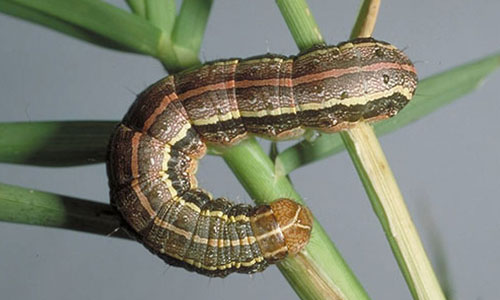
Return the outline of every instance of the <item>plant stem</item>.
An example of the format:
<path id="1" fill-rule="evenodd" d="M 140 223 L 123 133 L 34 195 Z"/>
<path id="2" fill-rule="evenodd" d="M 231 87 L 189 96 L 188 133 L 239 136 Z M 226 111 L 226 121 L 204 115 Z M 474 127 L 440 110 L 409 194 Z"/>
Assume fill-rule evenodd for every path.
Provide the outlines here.
<path id="1" fill-rule="evenodd" d="M 126 0 L 127 3 L 131 9 L 135 14 L 144 18 L 146 17 L 146 9 L 145 0 Z"/>
<path id="2" fill-rule="evenodd" d="M 440 288 L 410 217 L 391 171 L 372 128 L 361 121 L 356 127 L 340 134 L 355 165 L 376 213 L 383 226 L 398 263 L 405 277 L 413 296 L 419 299 L 444 299 Z M 380 4 L 380 0 L 366 0 L 363 4 L 354 27 L 351 38 L 358 37 L 369 37 L 373 31 Z M 299 14 L 294 15 L 292 10 L 282 10 L 284 17 L 301 51 L 314 45 L 306 43 L 310 38 L 301 35 L 307 32 L 314 35 L 317 30 L 316 25 L 308 29 L 304 28 L 297 30 L 298 26 L 304 27 L 312 22 L 302 21 L 304 14 Z M 288 2 L 295 4 L 297 0 Z M 309 18 L 313 17 L 309 14 L 305 14 Z M 416 259 L 410 255 L 417 255 Z M 401 226 L 388 226 L 393 224 Z M 382 180 L 377 180 L 382 175 Z"/>
<path id="3" fill-rule="evenodd" d="M 380 221 L 395 257 L 411 292 L 415 299 L 427 299 L 431 300 L 445 299 L 443 294 L 410 216 L 391 170 L 383 152 L 371 126 L 363 121 L 356 126 L 340 135 L 343 140 L 361 179 L 374 210 Z"/>
<path id="4" fill-rule="evenodd" d="M 351 33 L 351 38 L 362 37 L 370 37 L 374 30 L 377 18 L 380 5 L 380 0 L 364 0 L 361 7 L 359 12 L 354 26 Z"/>
<path id="5" fill-rule="evenodd" d="M 130 238 L 124 231 L 115 231 L 120 225 L 120 220 L 110 205 L 49 193 L 24 188 L 0 183 L 0 220 L 10 222 L 27 224 L 62 228 L 104 235 L 108 235 L 112 234 L 113 237 Z"/>
<path id="6" fill-rule="evenodd" d="M 179 53 L 183 60 L 188 60 L 185 64 L 194 65 L 199 62 L 197 58 L 201 47 L 211 7 L 213 0 L 184 0 L 181 7 L 172 32 L 172 40 L 178 53 Z"/>
<path id="7" fill-rule="evenodd" d="M 414 299 L 425 299 L 434 300 L 444 299 L 444 295 L 426 254 L 417 231 L 414 225 L 398 186 L 372 127 L 365 122 L 361 121 L 352 128 L 340 133 L 367 193 L 376 214 L 380 221 L 397 262 Z M 351 34 L 351 38 L 360 37 L 370 37 L 373 32 L 381 0 L 366 0 L 363 4 L 354 28 Z"/>
<path id="8" fill-rule="evenodd" d="M 100 163 L 104 162 L 109 137 L 118 122 L 108 121 L 56 121 L 52 122 L 32 122 L 0 123 L 0 162 L 35 165 L 40 166 L 69 166 Z"/>
<path id="9" fill-rule="evenodd" d="M 277 6 L 278 6 L 298 47 L 302 51 L 306 50 L 315 45 L 323 44 L 325 43 L 321 34 L 318 26 L 305 0 L 276 0 Z"/>
<path id="10" fill-rule="evenodd" d="M 302 299 L 368 299 L 367 295 L 319 223 L 315 221 L 310 242 L 302 252 L 295 257 L 290 257 L 278 264 L 280 270 L 300 297 Z M 304 204 L 302 199 L 285 176 L 276 176 L 273 163 L 255 140 L 251 138 L 243 141 L 236 146 L 222 150 L 222 156 L 254 201 L 258 204 L 264 204 L 269 203 L 276 199 L 284 197 L 293 199 L 298 202 Z"/>
<path id="11" fill-rule="evenodd" d="M 175 0 L 146 0 L 145 3 L 146 18 L 151 21 L 151 23 L 157 27 L 162 30 L 169 36 L 175 22 L 176 14 Z"/>

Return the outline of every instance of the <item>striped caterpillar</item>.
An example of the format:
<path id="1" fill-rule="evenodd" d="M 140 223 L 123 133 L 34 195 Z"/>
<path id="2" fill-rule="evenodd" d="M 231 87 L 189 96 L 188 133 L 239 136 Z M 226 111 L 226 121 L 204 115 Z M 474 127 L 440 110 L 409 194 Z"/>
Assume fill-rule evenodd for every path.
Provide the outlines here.
<path id="1" fill-rule="evenodd" d="M 333 46 L 316 47 L 297 56 L 287 57 L 272 54 L 246 59 L 221 60 L 162 79 L 141 93 L 111 137 L 107 164 L 112 205 L 117 209 L 139 241 L 168 263 L 209 276 L 223 277 L 232 272 L 251 273 L 264 270 L 270 264 L 297 253 L 308 243 L 313 221 L 308 209 L 288 199 L 279 199 L 268 205 L 252 206 L 232 203 L 224 198 L 213 199 L 209 193 L 197 187 L 195 175 L 198 160 L 205 154 L 206 145 L 231 146 L 251 134 L 277 140 L 299 137 L 308 128 L 326 132 L 334 132 L 348 128 L 360 120 L 377 120 L 393 116 L 408 103 L 415 91 L 417 80 L 414 66 L 402 52 L 390 44 L 369 38 L 360 38 Z"/>

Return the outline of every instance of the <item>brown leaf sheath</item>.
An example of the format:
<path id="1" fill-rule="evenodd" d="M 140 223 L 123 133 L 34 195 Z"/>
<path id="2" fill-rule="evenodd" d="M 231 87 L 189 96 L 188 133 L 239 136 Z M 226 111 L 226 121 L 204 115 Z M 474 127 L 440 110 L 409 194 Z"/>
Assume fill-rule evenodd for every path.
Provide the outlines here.
<path id="1" fill-rule="evenodd" d="M 232 272 L 249 273 L 261 271 L 269 264 L 299 252 L 308 242 L 313 220 L 308 209 L 288 199 L 278 199 L 270 205 L 254 206 L 232 203 L 224 198 L 213 199 L 208 192 L 198 188 L 195 176 L 198 160 L 205 154 L 206 144 L 230 146 L 252 134 L 276 140 L 299 137 L 307 127 L 329 133 L 347 128 L 360 120 L 376 120 L 393 116 L 408 103 L 415 91 L 417 78 L 414 66 L 402 52 L 390 44 L 365 37 L 336 45 L 317 47 L 291 58 L 272 54 L 259 57 L 218 61 L 162 79 L 141 93 L 111 137 L 107 163 L 112 204 L 121 214 L 130 230 L 146 247 L 169 263 L 209 276 L 223 277 Z"/>

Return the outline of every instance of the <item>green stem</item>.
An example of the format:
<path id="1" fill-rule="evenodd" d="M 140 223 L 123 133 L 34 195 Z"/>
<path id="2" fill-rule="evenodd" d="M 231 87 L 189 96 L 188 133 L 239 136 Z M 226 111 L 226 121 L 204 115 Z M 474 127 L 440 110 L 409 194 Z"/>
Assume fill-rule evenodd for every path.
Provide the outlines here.
<path id="1" fill-rule="evenodd" d="M 400 191 L 387 161 L 373 130 L 370 125 L 364 122 L 360 123 L 348 131 L 342 132 L 341 136 L 367 193 L 368 197 L 385 233 L 394 255 L 414 299 L 438 300 L 445 298 L 424 249 Z"/>
<path id="2" fill-rule="evenodd" d="M 107 236 L 112 235 L 113 237 L 130 238 L 124 231 L 116 231 L 120 225 L 120 220 L 110 205 L 49 193 L 24 188 L 0 183 L 0 220 L 2 221 L 35 225 L 62 228 L 98 234 Z"/>
<path id="3" fill-rule="evenodd" d="M 316 45 L 324 44 L 323 38 L 306 2 L 302 0 L 276 0 L 277 4 L 290 31 L 297 45 L 302 52 Z M 335 277 L 331 277 L 331 280 L 335 282 L 335 286 L 342 290 L 354 290 L 363 295 L 364 299 L 368 297 L 362 286 L 347 266 L 345 266 L 343 271 L 337 273 Z M 361 299 L 344 293 L 339 299 Z M 323 267 L 327 271 L 338 267 L 330 264 L 324 264 Z M 332 256 L 343 262 L 339 252 L 333 252 Z M 322 237 L 322 243 L 331 243 L 326 235 Z M 313 260 L 314 263 L 320 264 L 321 260 L 317 261 Z M 317 242 L 312 242 L 309 244 L 314 244 Z"/>
<path id="4" fill-rule="evenodd" d="M 287 25 L 299 49 L 302 51 L 306 50 L 315 45 L 319 45 L 325 43 L 321 34 L 318 26 L 305 0 L 275 0 Z"/>
<path id="5" fill-rule="evenodd" d="M 146 18 L 151 21 L 151 23 L 165 32 L 165 34 L 170 35 L 175 22 L 176 15 L 176 11 L 175 0 L 146 0 L 145 2 Z"/>
<path id="6" fill-rule="evenodd" d="M 175 46 L 176 52 L 182 57 L 184 65 L 190 65 L 190 66 L 199 64 L 198 55 L 201 47 L 211 7 L 213 0 L 184 0 L 172 31 L 172 40 Z"/>
<path id="7" fill-rule="evenodd" d="M 360 122 L 350 129 L 339 133 L 342 138 L 366 191 L 375 213 L 380 221 L 397 262 L 414 299 L 445 299 L 437 278 L 433 270 L 407 208 L 401 193 L 372 127 L 364 122 Z M 370 37 L 373 33 L 380 4 L 380 0 L 365 0 L 362 6 L 350 38 L 365 37 Z"/>
<path id="8" fill-rule="evenodd" d="M 144 18 L 146 17 L 146 9 L 145 0 L 126 0 L 127 3 L 131 9 L 135 14 Z"/>
<path id="9" fill-rule="evenodd" d="M 102 163 L 106 162 L 106 153 L 110 135 L 118 123 L 117 121 L 42 121 L 40 122 L 26 122 L 0 123 L 0 162 L 5 163 L 50 167 L 65 167 Z M 219 154 L 209 147 L 208 154 L 213 155 Z"/>
<path id="10" fill-rule="evenodd" d="M 110 121 L 69 121 L 61 122 L 34 122 L 0 123 L 0 162 L 35 165 L 40 166 L 69 166 L 100 163 L 104 162 L 109 137 L 118 122 Z"/>
<path id="11" fill-rule="evenodd" d="M 301 299 L 368 299 L 368 297 L 356 278 L 343 259 L 319 223 L 315 221 L 310 242 L 307 246 L 298 256 L 289 258 L 277 265 Z M 233 147 L 223 150 L 222 156 L 254 201 L 258 204 L 265 204 L 282 197 L 291 198 L 302 204 L 302 199 L 285 176 L 277 176 L 274 172 L 274 166 L 255 139 L 251 138 L 244 141 Z"/>
<path id="12" fill-rule="evenodd" d="M 407 211 L 394 179 L 373 131 L 369 126 L 362 122 L 351 130 L 340 134 L 355 165 L 376 213 L 386 233 L 393 252 L 414 297 L 421 299 L 442 299 L 443 296 L 429 262 L 426 256 L 410 217 Z M 309 12 L 295 15 L 292 9 L 281 10 L 293 36 L 300 49 L 304 50 L 313 46 L 311 40 L 317 40 L 316 44 L 324 41 L 301 35 L 307 32 L 312 35 L 318 31 L 316 26 L 312 26 L 308 30 L 303 27 L 313 23 L 306 20 L 313 18 Z M 358 16 L 352 38 L 359 36 L 365 37 L 371 35 L 374 27 L 380 1 L 374 0 L 366 0 Z M 377 180 L 376 175 L 381 175 L 388 183 Z M 372 153 L 366 144 L 374 148 Z M 299 2 L 290 0 L 291 5 Z M 301 8 L 304 10 L 305 2 Z M 410 256 L 415 254 L 415 258 Z M 382 172 L 385 168 L 386 172 Z"/>

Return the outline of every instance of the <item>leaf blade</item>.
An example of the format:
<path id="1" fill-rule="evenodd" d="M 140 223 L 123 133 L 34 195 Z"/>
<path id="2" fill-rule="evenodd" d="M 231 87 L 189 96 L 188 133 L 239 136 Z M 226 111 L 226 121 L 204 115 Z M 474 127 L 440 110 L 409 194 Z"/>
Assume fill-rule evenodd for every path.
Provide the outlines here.
<path id="1" fill-rule="evenodd" d="M 44 14 L 81 28 L 101 36 L 125 47 L 141 53 L 157 57 L 159 54 L 159 45 L 165 40 L 162 31 L 142 18 L 105 2 L 97 0 L 46 0 L 42 1 L 32 0 L 3 0 L 5 3 L 9 2 Z"/>

